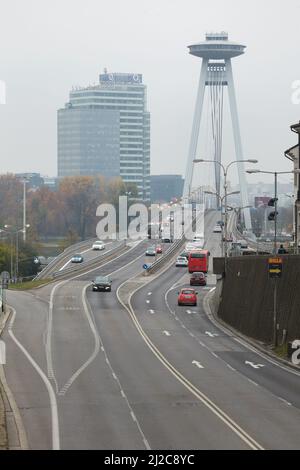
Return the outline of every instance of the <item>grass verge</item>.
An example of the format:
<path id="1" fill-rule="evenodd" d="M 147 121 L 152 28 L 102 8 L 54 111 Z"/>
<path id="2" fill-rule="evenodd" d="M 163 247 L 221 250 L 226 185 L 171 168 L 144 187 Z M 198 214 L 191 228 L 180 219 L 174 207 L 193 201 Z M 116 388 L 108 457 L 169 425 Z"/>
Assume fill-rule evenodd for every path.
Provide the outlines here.
<path id="1" fill-rule="evenodd" d="M 277 347 L 274 351 L 277 356 L 281 358 L 286 359 L 288 355 L 288 346 L 287 344 L 283 344 L 283 345 Z"/>
<path id="2" fill-rule="evenodd" d="M 51 279 L 46 279 L 42 280 L 37 280 L 24 282 L 22 283 L 10 284 L 9 289 L 10 290 L 28 290 L 32 289 L 46 285 L 51 282 Z"/>

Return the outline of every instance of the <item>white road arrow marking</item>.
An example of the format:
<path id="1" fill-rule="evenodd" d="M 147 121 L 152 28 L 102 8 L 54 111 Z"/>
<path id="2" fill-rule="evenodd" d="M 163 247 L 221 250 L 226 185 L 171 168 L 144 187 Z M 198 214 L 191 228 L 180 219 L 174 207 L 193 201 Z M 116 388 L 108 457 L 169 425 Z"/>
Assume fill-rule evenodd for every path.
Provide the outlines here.
<path id="1" fill-rule="evenodd" d="M 171 335 L 168 331 L 164 331 L 163 334 L 168 337 L 172 336 Z"/>
<path id="2" fill-rule="evenodd" d="M 155 311 L 153 310 L 149 310 L 149 313 L 152 315 L 156 314 L 155 313 Z"/>
<path id="3" fill-rule="evenodd" d="M 204 369 L 204 368 L 201 364 L 201 363 L 197 361 L 193 361 L 192 364 L 196 366 L 200 369 Z"/>
<path id="4" fill-rule="evenodd" d="M 210 332 L 205 332 L 205 335 L 209 336 L 211 338 L 215 338 L 220 336 L 218 334 L 214 334 Z"/>
<path id="5" fill-rule="evenodd" d="M 151 296 L 152 294 L 152 292 L 150 292 L 149 291 L 148 296 Z"/>
<path id="6" fill-rule="evenodd" d="M 254 364 L 254 363 L 249 361 L 245 361 L 245 364 L 250 366 L 255 369 L 260 369 L 265 367 L 264 365 L 260 364 Z"/>
<path id="7" fill-rule="evenodd" d="M 189 309 L 186 313 L 189 315 L 193 314 L 192 313 Z"/>
<path id="8" fill-rule="evenodd" d="M 0 365 L 5 365 L 6 363 L 6 346 L 4 342 L 5 341 L 0 340 Z"/>

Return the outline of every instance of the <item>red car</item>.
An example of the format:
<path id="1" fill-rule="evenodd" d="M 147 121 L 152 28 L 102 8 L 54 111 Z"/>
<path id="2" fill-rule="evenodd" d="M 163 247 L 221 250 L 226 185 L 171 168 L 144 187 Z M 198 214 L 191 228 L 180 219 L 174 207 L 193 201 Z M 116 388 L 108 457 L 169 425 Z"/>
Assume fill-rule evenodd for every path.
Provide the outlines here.
<path id="1" fill-rule="evenodd" d="M 194 273 L 191 277 L 190 281 L 190 285 L 193 286 L 199 286 L 206 287 L 207 285 L 207 281 L 206 277 L 204 273 Z"/>
<path id="2" fill-rule="evenodd" d="M 163 252 L 162 247 L 161 246 L 157 246 L 156 249 L 156 254 L 162 254 Z"/>
<path id="3" fill-rule="evenodd" d="M 194 289 L 182 289 L 178 296 L 178 306 L 197 306 L 197 295 L 198 295 Z"/>

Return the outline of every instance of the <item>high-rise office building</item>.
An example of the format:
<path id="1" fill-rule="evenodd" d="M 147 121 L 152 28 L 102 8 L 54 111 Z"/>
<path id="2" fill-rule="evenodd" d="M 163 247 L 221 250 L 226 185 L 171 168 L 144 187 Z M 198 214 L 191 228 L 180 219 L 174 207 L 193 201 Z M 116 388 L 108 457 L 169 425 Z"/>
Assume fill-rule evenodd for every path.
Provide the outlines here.
<path id="1" fill-rule="evenodd" d="M 125 183 L 136 183 L 140 198 L 149 201 L 150 197 L 150 114 L 147 110 L 147 90 L 142 80 L 142 75 L 115 73 L 105 73 L 100 75 L 100 80 L 98 85 L 85 88 L 75 88 L 70 93 L 70 99 L 65 108 L 58 111 L 58 174 L 59 178 L 70 175 L 81 175 L 102 174 L 108 177 L 121 176 Z"/>

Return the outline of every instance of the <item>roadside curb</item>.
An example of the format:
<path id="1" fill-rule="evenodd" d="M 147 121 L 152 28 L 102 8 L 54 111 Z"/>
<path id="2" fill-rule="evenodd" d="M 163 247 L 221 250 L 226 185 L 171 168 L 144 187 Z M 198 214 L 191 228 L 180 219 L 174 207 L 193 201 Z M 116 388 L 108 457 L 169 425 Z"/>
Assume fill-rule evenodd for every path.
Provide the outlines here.
<path id="1" fill-rule="evenodd" d="M 216 294 L 214 289 L 214 291 L 208 293 L 204 298 L 203 302 L 204 310 L 208 318 L 219 327 L 224 330 L 228 334 L 233 334 L 242 341 L 251 349 L 251 348 L 273 360 L 273 362 L 280 366 L 288 367 L 292 372 L 296 371 L 300 374 L 300 366 L 293 365 L 292 363 L 284 359 L 279 357 L 260 343 L 256 341 L 252 338 L 247 337 L 237 330 L 223 321 L 213 310 L 211 307 L 210 302 Z"/>
<path id="2" fill-rule="evenodd" d="M 1 378 L 0 380 L 0 450 L 8 450 L 8 436 L 7 429 L 6 410 L 4 402 L 4 398 L 5 393 L 3 384 L 2 383 Z M 1 314 L 0 323 L 0 339 L 9 317 L 11 313 L 10 309 L 7 309 L 7 311 L 4 315 L 3 317 Z"/>
<path id="3" fill-rule="evenodd" d="M 0 450 L 16 450 L 14 449 L 28 450 L 28 443 L 25 430 L 23 425 L 21 416 L 18 407 L 11 391 L 7 383 L 4 371 L 4 367 L 0 364 Z M 0 322 L 0 339 L 12 312 L 11 308 L 7 306 L 5 315 Z M 18 446 L 14 441 L 14 448 L 10 444 L 10 434 L 14 435 L 13 439 L 18 441 Z M 10 422 L 10 426 L 8 426 L 8 422 Z"/>
<path id="4" fill-rule="evenodd" d="M 7 306 L 6 309 L 7 310 L 3 317 L 0 314 L 0 338 L 2 334 L 8 320 L 12 312 L 9 306 Z"/>

